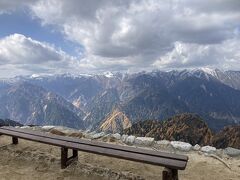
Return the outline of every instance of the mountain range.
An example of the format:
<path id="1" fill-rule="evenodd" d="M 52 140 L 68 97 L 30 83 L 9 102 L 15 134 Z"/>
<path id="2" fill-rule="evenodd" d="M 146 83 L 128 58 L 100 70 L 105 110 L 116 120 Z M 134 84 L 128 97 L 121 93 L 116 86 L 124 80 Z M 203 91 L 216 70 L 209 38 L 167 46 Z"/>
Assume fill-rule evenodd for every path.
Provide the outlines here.
<path id="1" fill-rule="evenodd" d="M 201 117 L 195 114 L 183 113 L 184 114 L 176 115 L 163 121 L 149 120 L 136 122 L 130 127 L 122 131 L 123 134 L 133 135 L 143 137 L 154 137 L 155 140 L 159 140 L 180 141 L 187 142 L 193 145 L 198 144 L 202 146 L 211 145 L 217 148 L 225 148 L 229 147 L 240 148 L 240 125 L 228 126 L 216 133 L 211 130 Z"/>
<path id="2" fill-rule="evenodd" d="M 114 132 L 119 132 L 131 126 L 137 122 L 148 120 L 161 121 L 169 118 L 177 114 L 187 113 L 195 113 L 202 117 L 204 121 L 213 131 L 219 131 L 224 127 L 230 125 L 236 125 L 240 124 L 240 72 L 236 71 L 223 71 L 216 69 L 205 69 L 182 70 L 178 71 L 175 70 L 166 72 L 162 71 L 143 72 L 131 74 L 127 73 L 110 73 L 98 75 L 73 75 L 69 74 L 23 77 L 18 77 L 0 80 L 0 118 L 7 118 L 15 120 L 23 124 L 32 124 L 43 125 L 47 124 L 60 125 L 71 127 Z"/>

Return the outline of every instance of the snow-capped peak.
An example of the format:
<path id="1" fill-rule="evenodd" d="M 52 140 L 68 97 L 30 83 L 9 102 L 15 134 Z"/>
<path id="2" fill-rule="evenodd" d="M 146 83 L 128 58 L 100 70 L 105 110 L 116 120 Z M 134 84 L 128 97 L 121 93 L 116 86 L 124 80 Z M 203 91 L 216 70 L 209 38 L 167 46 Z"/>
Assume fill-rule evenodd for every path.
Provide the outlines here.
<path id="1" fill-rule="evenodd" d="M 37 78 L 41 76 L 38 74 L 33 74 L 29 77 L 32 78 L 34 78 L 32 79 Z"/>
<path id="2" fill-rule="evenodd" d="M 103 73 L 104 75 L 105 76 L 109 78 L 112 78 L 114 75 L 112 72 L 108 71 Z"/>
<path id="3" fill-rule="evenodd" d="M 213 76 L 214 77 L 216 77 L 217 76 L 216 69 L 209 68 L 205 67 L 199 69 L 206 73 Z"/>

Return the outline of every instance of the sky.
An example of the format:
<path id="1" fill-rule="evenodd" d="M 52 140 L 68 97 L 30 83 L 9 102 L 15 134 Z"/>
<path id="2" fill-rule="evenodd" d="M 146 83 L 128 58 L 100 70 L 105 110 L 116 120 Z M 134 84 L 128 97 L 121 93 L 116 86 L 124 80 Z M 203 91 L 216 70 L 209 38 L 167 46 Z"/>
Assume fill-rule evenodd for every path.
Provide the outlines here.
<path id="1" fill-rule="evenodd" d="M 158 0 L 43 0 L 0 0 L 0 77 L 10 77 L 22 75 L 71 73 L 75 74 L 92 73 L 101 73 L 107 71 L 116 71 L 133 72 L 142 71 L 196 68 L 218 68 L 224 70 L 240 70 L 240 0 L 166 0 L 162 1 Z"/>

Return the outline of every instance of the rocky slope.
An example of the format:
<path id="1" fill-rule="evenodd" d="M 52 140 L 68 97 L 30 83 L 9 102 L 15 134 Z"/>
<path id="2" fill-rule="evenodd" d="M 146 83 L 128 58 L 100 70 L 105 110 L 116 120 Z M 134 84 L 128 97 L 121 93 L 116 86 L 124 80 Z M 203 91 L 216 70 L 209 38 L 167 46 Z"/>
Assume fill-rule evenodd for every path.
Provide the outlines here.
<path id="1" fill-rule="evenodd" d="M 0 127 L 3 126 L 21 126 L 23 125 L 19 123 L 8 119 L 0 119 Z"/>
<path id="2" fill-rule="evenodd" d="M 157 140 L 165 140 L 163 139 L 174 141 L 182 141 L 187 142 L 194 145 L 196 144 L 203 145 L 212 145 L 218 148 L 222 148 L 231 147 L 240 149 L 240 126 L 229 126 L 224 128 L 224 129 L 217 133 L 212 132 L 204 121 L 198 115 L 192 114 L 187 114 L 183 114 L 177 115 L 162 122 L 160 121 L 156 121 L 152 120 L 142 121 L 135 123 L 129 128 L 122 132 L 129 135 L 133 135 L 143 137 L 153 137 Z"/>
<path id="3" fill-rule="evenodd" d="M 239 148 L 240 150 L 240 126 L 235 126 L 233 127 L 226 127 L 221 131 L 214 136 L 213 141 L 213 145 L 217 147 L 218 148 L 223 148 L 230 147 Z"/>
<path id="4" fill-rule="evenodd" d="M 116 109 L 111 113 L 107 116 L 107 117 L 102 123 L 98 129 L 101 131 L 114 133 L 123 131 L 124 130 L 132 126 L 131 122 L 126 115 L 122 112 L 121 112 L 117 109 Z"/>
<path id="5" fill-rule="evenodd" d="M 166 119 L 177 114 L 188 112 L 199 114 L 212 130 L 218 131 L 224 127 L 230 125 L 236 125 L 240 124 L 240 86 L 240 73 L 235 71 L 225 71 L 206 69 L 202 69 L 162 72 L 162 71 L 134 73 L 136 74 L 109 73 L 101 75 L 82 75 L 74 76 L 69 74 L 52 76 L 34 77 L 19 77 L 8 80 L 0 80 L 0 98 L 4 103 L 0 109 L 0 117 L 5 118 L 13 118 L 17 120 L 21 119 L 24 122 L 39 123 L 36 119 L 40 119 L 41 123 L 47 123 L 49 116 L 55 116 L 53 112 L 43 118 L 43 109 L 46 104 L 41 102 L 34 91 L 29 91 L 27 102 L 36 102 L 40 105 L 37 109 L 32 108 L 29 112 L 25 108 L 25 100 L 17 96 L 12 96 L 19 101 L 13 101 L 17 105 L 11 105 L 11 109 L 6 109 L 5 105 L 13 102 L 7 94 L 10 88 L 22 82 L 35 86 L 41 87 L 43 91 L 49 92 L 56 97 L 53 103 L 54 108 L 57 105 L 61 106 L 54 109 L 60 109 L 65 114 L 58 117 L 62 120 L 50 121 L 49 123 L 57 123 L 79 127 L 79 123 L 75 123 L 76 118 L 83 119 L 85 126 L 96 130 L 116 108 L 128 117 L 132 124 L 133 123 L 149 119 L 154 120 L 159 120 Z M 33 118 L 35 112 L 41 112 L 39 117 Z M 27 89 L 28 85 L 22 85 L 22 89 Z M 60 99 L 62 99 L 60 103 L 56 103 Z M 66 113 L 70 119 L 66 119 Z"/>
<path id="6" fill-rule="evenodd" d="M 163 140 L 163 139 L 175 141 L 181 141 L 188 142 L 192 144 L 198 144 L 202 145 L 211 144 L 212 138 L 213 136 L 211 131 L 208 127 L 206 123 L 198 116 L 194 114 L 180 114 L 182 115 L 177 115 L 167 120 L 162 122 L 150 120 L 136 123 L 131 126 L 130 128 L 125 130 L 124 132 L 130 135 L 153 137 L 157 140 Z"/>
<path id="7" fill-rule="evenodd" d="M 84 128 L 82 118 L 81 120 L 82 112 L 75 108 L 72 104 L 68 102 L 60 96 L 45 90 L 41 87 L 25 82 L 21 82 L 10 86 L 5 91 L 5 92 L 0 95 L 0 117 L 5 118 L 14 119 L 14 120 L 23 124 L 46 125 L 46 124 L 55 125 L 61 125 L 71 127 L 80 128 Z"/>

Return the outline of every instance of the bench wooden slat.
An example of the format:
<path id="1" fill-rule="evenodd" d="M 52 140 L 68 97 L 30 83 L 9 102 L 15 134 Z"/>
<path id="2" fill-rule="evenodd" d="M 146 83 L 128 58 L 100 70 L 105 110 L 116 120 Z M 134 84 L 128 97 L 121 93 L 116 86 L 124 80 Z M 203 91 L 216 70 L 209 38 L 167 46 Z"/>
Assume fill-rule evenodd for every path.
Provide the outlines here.
<path id="1" fill-rule="evenodd" d="M 36 135 L 53 139 L 63 140 L 68 142 L 72 142 L 82 144 L 107 148 L 125 151 L 131 152 L 148 155 L 160 157 L 164 157 L 166 158 L 180 160 L 184 161 L 188 161 L 188 157 L 186 156 L 171 153 L 167 153 L 161 152 L 148 150 L 130 147 L 117 145 L 112 144 L 108 144 L 100 142 L 95 142 L 82 139 L 78 139 L 69 137 L 54 135 L 52 135 L 41 132 L 31 130 L 19 129 L 11 127 L 1 127 L 0 129 L 13 130 L 11 131 L 21 132 L 27 134 Z"/>
<path id="2" fill-rule="evenodd" d="M 24 139 L 43 143 L 61 147 L 66 147 L 72 149 L 96 154 L 105 155 L 118 158 L 129 160 L 146 163 L 149 164 L 162 166 L 167 167 L 171 169 L 177 169 L 184 170 L 186 166 L 187 162 L 187 161 L 178 160 L 174 159 L 170 159 L 166 157 L 159 157 L 150 155 L 124 151 L 115 149 L 103 148 L 105 147 L 92 146 L 84 144 L 75 143 L 71 142 L 67 142 L 63 140 L 57 139 L 49 139 L 51 138 L 36 135 L 21 133 L 23 132 L 16 132 L 9 130 L 1 128 L 0 129 L 0 133 L 4 134 L 5 135 L 17 137 Z"/>

